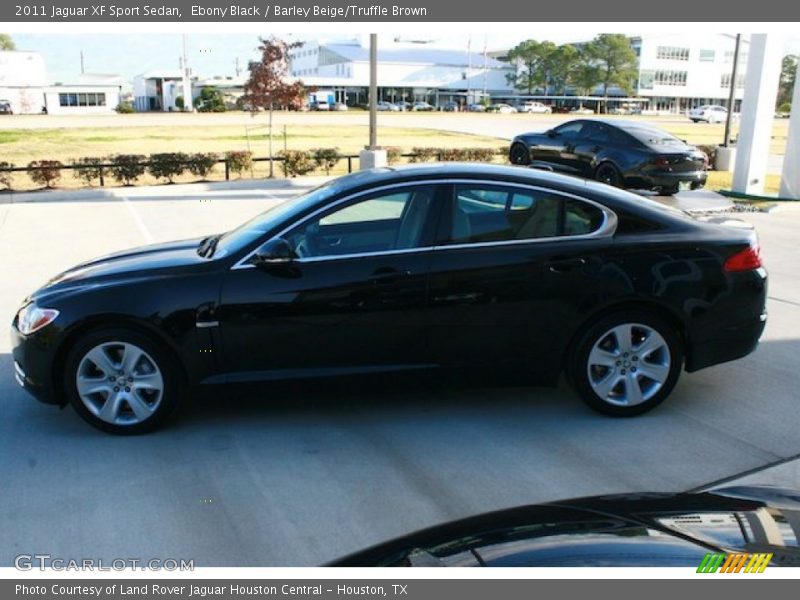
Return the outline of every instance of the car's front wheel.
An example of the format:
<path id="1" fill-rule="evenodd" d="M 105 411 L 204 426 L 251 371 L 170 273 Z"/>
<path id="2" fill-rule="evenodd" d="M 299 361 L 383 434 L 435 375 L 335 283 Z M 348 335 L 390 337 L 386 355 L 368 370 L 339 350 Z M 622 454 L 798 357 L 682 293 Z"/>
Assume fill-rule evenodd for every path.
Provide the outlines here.
<path id="1" fill-rule="evenodd" d="M 633 416 L 649 411 L 665 400 L 677 382 L 683 364 L 683 352 L 679 336 L 665 321 L 647 312 L 622 311 L 603 318 L 587 329 L 576 346 L 570 365 L 570 381 L 584 402 L 596 411 L 613 416 Z"/>
<path id="2" fill-rule="evenodd" d="M 182 387 L 178 369 L 170 353 L 146 335 L 132 329 L 110 328 L 90 332 L 79 339 L 69 352 L 65 364 L 65 386 L 70 402 L 78 414 L 91 425 L 106 432 L 117 434 L 137 434 L 152 431 L 164 422 L 178 407 Z"/>
<path id="3" fill-rule="evenodd" d="M 519 165 L 528 165 L 531 163 L 530 154 L 524 144 L 516 143 L 511 146 L 509 156 L 510 164 Z"/>

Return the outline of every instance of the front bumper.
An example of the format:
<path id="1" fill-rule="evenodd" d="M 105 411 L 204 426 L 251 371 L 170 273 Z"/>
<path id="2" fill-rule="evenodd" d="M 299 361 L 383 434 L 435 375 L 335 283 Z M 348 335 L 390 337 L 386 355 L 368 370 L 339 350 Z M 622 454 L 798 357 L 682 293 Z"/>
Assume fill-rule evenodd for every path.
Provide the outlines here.
<path id="1" fill-rule="evenodd" d="M 47 404 L 63 404 L 63 402 L 57 395 L 52 384 L 52 353 L 48 346 L 35 334 L 31 336 L 24 336 L 12 325 L 11 330 L 12 356 L 14 367 L 14 375 L 16 382 L 35 398 L 40 401 Z"/>

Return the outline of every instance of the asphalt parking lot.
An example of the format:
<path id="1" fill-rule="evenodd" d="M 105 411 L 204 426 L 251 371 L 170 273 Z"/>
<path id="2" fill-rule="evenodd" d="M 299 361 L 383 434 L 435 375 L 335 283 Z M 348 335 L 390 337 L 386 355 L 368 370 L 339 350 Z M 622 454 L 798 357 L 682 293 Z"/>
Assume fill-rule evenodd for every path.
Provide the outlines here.
<path id="1" fill-rule="evenodd" d="M 669 401 L 654 412 L 627 421 L 592 414 L 567 388 L 453 387 L 394 381 L 365 385 L 315 383 L 213 391 L 199 395 L 175 425 L 149 436 L 116 438 L 92 430 L 72 412 L 36 403 L 14 383 L 8 336 L 0 338 L 0 566 L 12 566 L 15 555 L 41 553 L 66 558 L 194 558 L 196 566 L 311 566 L 408 531 L 469 514 L 527 503 L 614 492 L 688 490 L 800 455 L 800 419 L 797 408 L 800 365 L 800 278 L 797 267 L 800 209 L 777 213 L 739 215 L 757 225 L 771 277 L 768 326 L 759 349 L 748 358 L 684 376 Z M 0 204 L 0 321 L 8 324 L 23 297 L 54 274 L 82 260 L 143 243 L 203 235 L 225 230 L 300 189 L 193 191 L 177 198 L 166 186 L 152 193 L 71 201 Z M 784 484 L 800 488 L 797 468 L 788 470 Z"/>

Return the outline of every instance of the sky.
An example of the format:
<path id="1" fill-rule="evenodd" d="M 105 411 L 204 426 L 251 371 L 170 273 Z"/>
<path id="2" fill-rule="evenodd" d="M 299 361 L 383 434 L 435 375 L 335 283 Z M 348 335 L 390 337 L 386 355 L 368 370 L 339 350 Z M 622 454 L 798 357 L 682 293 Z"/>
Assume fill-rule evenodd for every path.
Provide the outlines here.
<path id="1" fill-rule="evenodd" d="M 107 34 L 48 34 L 11 33 L 18 50 L 38 51 L 44 55 L 50 82 L 69 83 L 80 74 L 80 56 L 83 51 L 85 73 L 117 74 L 129 81 L 136 75 L 151 69 L 177 69 L 182 51 L 183 37 L 180 33 L 170 34 L 155 33 Z M 248 61 L 257 57 L 258 34 L 241 32 L 221 34 L 193 33 L 186 34 L 187 58 L 193 74 L 200 77 L 231 76 L 235 74 L 237 57 L 240 68 L 245 75 Z M 578 41 L 592 36 L 575 34 L 573 29 L 566 31 L 554 31 L 543 25 L 532 24 L 515 32 L 464 33 L 450 36 L 422 36 L 436 41 L 437 46 L 466 49 L 469 43 L 473 52 L 482 52 L 485 43 L 489 50 L 509 48 L 524 39 L 548 39 L 557 43 Z M 295 35 L 280 35 L 285 39 L 320 39 L 337 40 L 346 39 L 345 35 L 317 34 Z M 786 39 L 786 51 L 800 55 L 800 35 L 788 35 Z M 636 31 L 623 31 L 619 32 L 634 34 Z"/>

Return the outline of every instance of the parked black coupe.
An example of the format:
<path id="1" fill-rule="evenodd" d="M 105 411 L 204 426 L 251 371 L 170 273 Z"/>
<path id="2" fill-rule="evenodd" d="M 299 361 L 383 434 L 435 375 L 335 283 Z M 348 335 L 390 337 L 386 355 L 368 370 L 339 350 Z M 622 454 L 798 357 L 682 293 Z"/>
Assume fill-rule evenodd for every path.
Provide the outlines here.
<path id="1" fill-rule="evenodd" d="M 675 194 L 682 185 L 695 189 L 702 187 L 707 179 L 708 158 L 706 154 L 665 131 L 644 123 L 620 120 L 611 121 L 580 119 L 570 121 L 542 133 L 527 133 L 515 137 L 510 147 L 509 158 L 512 164 L 541 166 L 549 169 L 600 181 L 617 187 L 656 190 L 664 194 Z"/>
<path id="2" fill-rule="evenodd" d="M 689 567 L 697 571 L 718 572 L 732 565 L 741 571 L 749 567 L 800 566 L 800 491 L 762 486 L 741 486 L 694 494 L 636 493 L 584 498 L 513 508 L 480 515 L 419 531 L 331 562 L 327 566 L 352 567 Z"/>
<path id="3" fill-rule="evenodd" d="M 765 325 L 766 272 L 761 266 L 755 232 L 737 220 L 728 225 L 701 221 L 613 187 L 535 170 L 477 164 L 451 164 L 377 169 L 342 177 L 270 210 L 226 234 L 129 250 L 82 264 L 59 275 L 25 299 L 11 326 L 16 381 L 45 403 L 70 404 L 92 425 L 114 433 L 135 433 L 155 428 L 175 409 L 188 385 L 432 369 L 483 369 L 526 374 L 530 380 L 553 385 L 563 370 L 586 403 L 605 414 L 628 416 L 649 410 L 668 397 L 683 367 L 691 371 L 744 356 L 754 349 Z"/>

